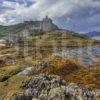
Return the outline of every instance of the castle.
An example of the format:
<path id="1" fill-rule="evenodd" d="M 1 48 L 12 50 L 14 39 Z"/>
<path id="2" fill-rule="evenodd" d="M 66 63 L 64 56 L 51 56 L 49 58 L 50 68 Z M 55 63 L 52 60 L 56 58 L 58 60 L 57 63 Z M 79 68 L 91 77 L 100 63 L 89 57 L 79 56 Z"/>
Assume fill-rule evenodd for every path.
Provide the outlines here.
<path id="1" fill-rule="evenodd" d="M 8 40 L 12 41 L 10 40 L 15 40 L 17 36 L 23 36 L 23 34 L 26 36 L 30 36 L 31 34 L 35 34 L 43 32 L 47 32 L 54 31 L 59 29 L 58 26 L 53 23 L 52 19 L 51 19 L 47 16 L 40 21 L 25 21 L 24 23 L 20 23 L 15 25 L 5 26 L 0 26 L 0 31 L 1 29 L 0 34 L 0 36 L 4 39 Z M 3 28 L 3 32 L 2 30 Z"/>
<path id="2" fill-rule="evenodd" d="M 42 21 L 31 21 L 27 22 L 29 21 L 25 22 L 28 24 L 26 25 L 30 27 L 28 28 L 33 34 L 36 33 L 44 32 L 53 31 L 58 29 L 58 25 L 57 27 L 53 22 L 52 19 L 50 19 L 47 15 L 45 18 L 44 17 Z"/>

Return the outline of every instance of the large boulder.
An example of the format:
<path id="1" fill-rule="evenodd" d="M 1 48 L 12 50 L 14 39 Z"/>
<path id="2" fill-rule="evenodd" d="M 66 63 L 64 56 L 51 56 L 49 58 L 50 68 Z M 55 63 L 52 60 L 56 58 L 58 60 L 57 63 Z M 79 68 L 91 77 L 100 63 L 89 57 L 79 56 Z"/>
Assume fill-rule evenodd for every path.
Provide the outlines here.
<path id="1" fill-rule="evenodd" d="M 36 75 L 34 76 L 30 79 L 22 83 L 24 84 L 20 87 L 23 89 L 23 95 L 16 94 L 13 98 L 15 98 L 12 100 L 95 100 L 97 96 L 98 99 L 100 95 L 96 90 L 95 90 L 82 87 L 80 85 L 72 83 L 68 83 L 58 76 L 53 75 L 49 75 L 39 74 L 41 75 Z"/>

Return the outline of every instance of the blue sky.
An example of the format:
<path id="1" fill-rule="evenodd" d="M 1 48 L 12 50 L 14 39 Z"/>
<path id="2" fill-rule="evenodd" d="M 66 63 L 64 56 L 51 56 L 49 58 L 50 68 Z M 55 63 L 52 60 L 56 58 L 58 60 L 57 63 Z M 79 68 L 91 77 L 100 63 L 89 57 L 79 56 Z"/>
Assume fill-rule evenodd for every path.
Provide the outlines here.
<path id="1" fill-rule="evenodd" d="M 54 20 L 54 24 L 55 23 L 61 28 L 63 28 L 80 32 L 98 31 L 100 31 L 100 0 L 0 0 L 0 25 L 10 25 L 19 23 L 24 21 L 35 20 L 40 20 L 46 16 L 47 15 Z"/>

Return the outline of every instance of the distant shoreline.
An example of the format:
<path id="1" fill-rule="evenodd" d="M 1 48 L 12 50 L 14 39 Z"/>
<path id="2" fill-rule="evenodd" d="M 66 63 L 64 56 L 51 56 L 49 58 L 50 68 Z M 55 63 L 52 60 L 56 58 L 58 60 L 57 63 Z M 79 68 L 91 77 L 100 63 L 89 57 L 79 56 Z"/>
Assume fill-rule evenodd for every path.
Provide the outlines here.
<path id="1" fill-rule="evenodd" d="M 91 39 L 100 40 L 100 36 L 96 36 Z"/>

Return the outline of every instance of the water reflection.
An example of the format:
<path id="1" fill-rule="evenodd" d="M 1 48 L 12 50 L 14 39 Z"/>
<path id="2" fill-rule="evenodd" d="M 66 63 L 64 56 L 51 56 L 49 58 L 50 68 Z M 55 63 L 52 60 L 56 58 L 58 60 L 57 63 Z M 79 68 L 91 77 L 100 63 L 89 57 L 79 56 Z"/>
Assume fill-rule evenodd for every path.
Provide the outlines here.
<path id="1" fill-rule="evenodd" d="M 84 47 L 73 49 L 69 49 L 57 52 L 53 53 L 53 55 L 57 55 L 63 57 L 77 58 L 79 57 L 84 64 L 93 65 L 94 63 L 97 59 L 100 60 L 99 57 L 100 59 L 100 45 L 96 45 L 98 46 L 92 46 Z"/>

